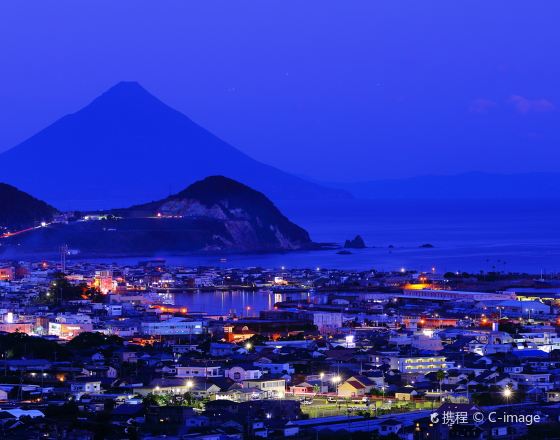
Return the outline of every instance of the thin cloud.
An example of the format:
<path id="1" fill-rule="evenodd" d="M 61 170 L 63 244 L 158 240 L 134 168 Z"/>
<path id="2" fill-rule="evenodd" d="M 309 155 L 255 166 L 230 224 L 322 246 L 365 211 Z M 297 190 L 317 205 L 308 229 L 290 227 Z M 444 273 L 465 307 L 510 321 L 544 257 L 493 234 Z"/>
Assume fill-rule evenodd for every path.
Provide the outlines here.
<path id="1" fill-rule="evenodd" d="M 469 107 L 469 112 L 483 114 L 487 113 L 498 105 L 495 101 L 483 98 L 479 98 L 472 101 Z"/>
<path id="2" fill-rule="evenodd" d="M 550 112 L 555 110 L 555 105 L 548 100 L 543 98 L 537 99 L 531 99 L 518 95 L 512 95 L 508 101 L 513 107 L 515 111 L 521 114 L 536 113 Z"/>

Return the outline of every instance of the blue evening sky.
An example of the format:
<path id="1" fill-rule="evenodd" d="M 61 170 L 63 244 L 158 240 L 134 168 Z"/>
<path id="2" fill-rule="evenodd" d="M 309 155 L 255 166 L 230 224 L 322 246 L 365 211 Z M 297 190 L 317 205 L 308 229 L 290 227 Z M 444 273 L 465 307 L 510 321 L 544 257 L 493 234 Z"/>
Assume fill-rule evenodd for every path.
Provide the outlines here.
<path id="1" fill-rule="evenodd" d="M 158 97 L 251 156 L 291 172 L 323 180 L 357 180 L 430 174 L 451 174 L 473 170 L 497 172 L 560 171 L 560 56 L 559 0 L 526 1 L 516 0 L 174 0 L 82 0 L 5 0 L 0 3 L 0 152 L 14 145 L 65 114 L 77 110 L 119 80 L 136 80 Z"/>

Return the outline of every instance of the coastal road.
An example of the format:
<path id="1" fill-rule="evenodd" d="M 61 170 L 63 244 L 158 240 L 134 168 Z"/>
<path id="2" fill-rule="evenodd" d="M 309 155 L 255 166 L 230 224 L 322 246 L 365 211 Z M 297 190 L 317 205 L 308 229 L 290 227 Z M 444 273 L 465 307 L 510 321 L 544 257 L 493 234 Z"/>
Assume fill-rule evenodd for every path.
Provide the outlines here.
<path id="1" fill-rule="evenodd" d="M 39 225 L 34 227 L 33 227 L 11 232 L 7 232 L 1 235 L 0 234 L 0 239 L 4 239 L 22 234 L 29 232 L 46 227 L 47 227 L 52 223 L 46 223 L 44 222 Z"/>

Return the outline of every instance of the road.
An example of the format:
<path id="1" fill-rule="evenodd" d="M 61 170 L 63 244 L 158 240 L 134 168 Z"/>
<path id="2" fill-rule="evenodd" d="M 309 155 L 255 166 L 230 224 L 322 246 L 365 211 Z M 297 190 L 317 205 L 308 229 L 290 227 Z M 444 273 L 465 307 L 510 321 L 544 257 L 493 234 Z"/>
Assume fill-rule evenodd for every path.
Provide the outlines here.
<path id="1" fill-rule="evenodd" d="M 44 223 L 44 222 L 40 224 L 40 225 L 16 231 L 11 232 L 7 232 L 1 235 L 0 234 L 0 239 L 4 239 L 19 235 L 28 232 L 46 227 L 47 227 L 52 223 Z"/>

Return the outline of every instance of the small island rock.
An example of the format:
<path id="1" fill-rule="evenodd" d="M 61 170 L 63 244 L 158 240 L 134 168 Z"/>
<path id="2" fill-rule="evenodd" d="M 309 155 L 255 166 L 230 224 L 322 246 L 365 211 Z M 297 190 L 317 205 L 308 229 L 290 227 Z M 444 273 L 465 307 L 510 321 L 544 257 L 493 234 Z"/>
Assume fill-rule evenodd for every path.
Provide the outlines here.
<path id="1" fill-rule="evenodd" d="M 344 248 L 362 249 L 367 247 L 363 239 L 360 235 L 358 235 L 352 240 L 346 240 L 344 246 Z"/>

